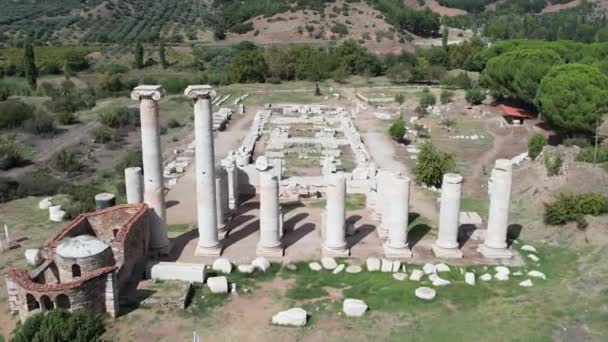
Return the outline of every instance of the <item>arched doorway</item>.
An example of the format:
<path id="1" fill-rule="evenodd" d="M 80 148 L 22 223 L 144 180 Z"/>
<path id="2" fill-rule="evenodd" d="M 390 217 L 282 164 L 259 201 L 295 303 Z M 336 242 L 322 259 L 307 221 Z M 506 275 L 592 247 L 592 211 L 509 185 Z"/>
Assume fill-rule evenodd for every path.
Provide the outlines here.
<path id="1" fill-rule="evenodd" d="M 26 295 L 26 300 L 27 304 L 28 312 L 30 312 L 34 310 L 40 309 L 40 305 L 33 295 L 29 294 Z"/>
<path id="2" fill-rule="evenodd" d="M 72 267 L 72 277 L 75 278 L 80 277 L 81 275 L 81 269 L 79 265 L 75 264 Z"/>
<path id="3" fill-rule="evenodd" d="M 69 310 L 70 308 L 70 300 L 68 296 L 64 294 L 61 294 L 57 296 L 55 300 L 55 304 L 56 308 L 60 309 Z"/>
<path id="4" fill-rule="evenodd" d="M 44 295 L 40 298 L 40 302 L 41 310 L 44 312 L 54 309 L 54 305 L 50 298 L 48 296 Z"/>

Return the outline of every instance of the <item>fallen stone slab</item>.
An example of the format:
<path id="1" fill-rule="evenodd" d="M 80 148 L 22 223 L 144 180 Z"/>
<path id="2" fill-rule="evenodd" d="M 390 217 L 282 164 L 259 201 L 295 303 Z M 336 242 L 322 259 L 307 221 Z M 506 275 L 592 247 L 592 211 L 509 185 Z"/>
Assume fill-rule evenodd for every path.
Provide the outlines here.
<path id="1" fill-rule="evenodd" d="M 475 274 L 471 272 L 466 272 L 464 276 L 465 276 L 465 283 L 471 286 L 475 286 L 476 281 L 475 276 Z"/>
<path id="2" fill-rule="evenodd" d="M 520 271 L 517 271 L 513 273 L 510 275 L 517 276 L 521 276 L 524 274 Z"/>
<path id="3" fill-rule="evenodd" d="M 346 267 L 345 271 L 348 273 L 354 274 L 359 273 L 362 271 L 362 267 L 357 265 L 350 265 Z"/>
<path id="4" fill-rule="evenodd" d="M 228 285 L 227 278 L 224 276 L 218 276 L 216 277 L 209 277 L 207 280 L 207 285 L 212 293 L 218 294 L 219 293 L 228 293 Z"/>
<path id="5" fill-rule="evenodd" d="M 309 263 L 309 268 L 313 271 L 318 271 L 322 270 L 322 265 L 317 262 L 313 262 Z"/>
<path id="6" fill-rule="evenodd" d="M 243 264 L 237 266 L 237 270 L 241 273 L 246 274 L 250 274 L 254 272 L 256 267 L 250 264 Z"/>
<path id="7" fill-rule="evenodd" d="M 294 264 L 290 263 L 286 265 L 286 268 L 291 271 L 295 271 L 297 270 L 297 266 Z"/>
<path id="8" fill-rule="evenodd" d="M 165 280 L 177 280 L 187 282 L 191 282 L 204 283 L 206 276 L 206 269 L 204 264 L 173 262 L 162 262 L 152 261 L 147 264 L 146 273 L 146 277 L 150 279 Z"/>
<path id="9" fill-rule="evenodd" d="M 216 272 L 220 272 L 226 274 L 230 274 L 232 271 L 232 265 L 228 259 L 224 258 L 217 258 L 212 265 L 212 270 Z"/>
<path id="10" fill-rule="evenodd" d="M 546 276 L 545 274 L 541 272 L 536 270 L 533 270 L 527 273 L 527 275 L 531 277 L 538 278 L 545 280 L 546 280 Z"/>
<path id="11" fill-rule="evenodd" d="M 428 275 L 436 272 L 435 265 L 428 263 L 423 266 L 423 272 Z"/>
<path id="12" fill-rule="evenodd" d="M 433 289 L 428 287 L 420 287 L 415 290 L 415 296 L 421 299 L 426 300 L 431 300 L 435 298 L 436 294 L 436 290 Z"/>
<path id="13" fill-rule="evenodd" d="M 448 280 L 444 279 L 440 277 L 436 274 L 432 274 L 429 276 L 429 280 L 431 280 L 434 287 L 435 286 L 446 286 L 451 284 L 452 283 Z"/>
<path id="14" fill-rule="evenodd" d="M 527 255 L 529 259 L 535 262 L 539 262 L 540 260 L 541 259 L 537 256 L 533 254 L 529 254 Z"/>
<path id="15" fill-rule="evenodd" d="M 401 267 L 401 262 L 398 260 L 394 260 L 392 263 L 392 273 L 399 272 Z"/>
<path id="16" fill-rule="evenodd" d="M 393 275 L 392 275 L 395 280 L 402 281 L 406 279 L 407 278 L 407 274 L 399 272 L 400 273 L 393 273 Z"/>
<path id="17" fill-rule="evenodd" d="M 300 308 L 291 308 L 291 309 L 284 311 L 279 312 L 272 317 L 272 324 L 284 326 L 302 326 L 306 325 L 307 319 L 307 313 L 304 309 Z"/>
<path id="18" fill-rule="evenodd" d="M 29 265 L 36 267 L 43 263 L 44 258 L 40 249 L 26 249 L 24 253 L 25 257 L 26 260 Z"/>
<path id="19" fill-rule="evenodd" d="M 530 245 L 523 245 L 521 248 L 521 250 L 529 252 L 537 253 L 537 252 L 536 248 Z"/>
<path id="20" fill-rule="evenodd" d="M 525 280 L 519 283 L 519 286 L 524 287 L 532 287 L 534 285 L 532 281 L 530 279 L 526 279 L 528 280 Z"/>
<path id="21" fill-rule="evenodd" d="M 386 259 L 382 259 L 381 266 L 381 272 L 388 273 L 392 272 L 393 268 L 393 264 L 392 260 Z"/>
<path id="22" fill-rule="evenodd" d="M 420 281 L 424 275 L 424 272 L 416 269 L 415 271 L 414 269 L 410 275 L 409 279 L 413 281 Z"/>
<path id="23" fill-rule="evenodd" d="M 484 281 L 490 281 L 492 279 L 492 275 L 488 273 L 486 273 L 482 275 L 478 278 L 481 280 Z"/>
<path id="24" fill-rule="evenodd" d="M 338 266 L 336 260 L 330 257 L 323 257 L 321 260 L 321 264 L 323 267 L 324 268 L 328 270 L 332 270 L 336 268 Z"/>
<path id="25" fill-rule="evenodd" d="M 366 267 L 368 271 L 372 272 L 379 271 L 381 266 L 381 261 L 377 258 L 376 258 L 371 257 L 366 260 Z"/>
<path id="26" fill-rule="evenodd" d="M 49 207 L 53 206 L 52 199 L 51 197 L 47 197 L 40 201 L 38 205 L 40 210 L 41 209 L 44 210 L 48 210 L 49 208 Z"/>
<path id="27" fill-rule="evenodd" d="M 364 315 L 368 308 L 368 305 L 364 301 L 357 299 L 348 298 L 343 301 L 343 311 L 347 317 L 360 317 Z"/>
<path id="28" fill-rule="evenodd" d="M 345 268 L 346 266 L 343 264 L 338 265 L 335 269 L 334 269 L 332 273 L 335 274 L 341 273 Z"/>
<path id="29" fill-rule="evenodd" d="M 499 273 L 501 272 L 494 274 L 494 278 L 499 281 L 505 281 L 509 279 L 509 275 L 505 273 Z"/>
<path id="30" fill-rule="evenodd" d="M 262 271 L 263 272 L 264 272 L 271 267 L 270 263 L 266 258 L 262 257 L 258 257 L 254 259 L 251 264 L 257 269 Z"/>
<path id="31" fill-rule="evenodd" d="M 510 270 L 507 267 L 503 266 L 497 266 L 496 265 L 495 270 L 498 273 L 502 273 L 508 275 L 510 274 Z"/>
<path id="32" fill-rule="evenodd" d="M 443 263 L 440 263 L 435 265 L 435 269 L 437 273 L 446 272 L 450 272 L 450 267 L 447 265 Z"/>

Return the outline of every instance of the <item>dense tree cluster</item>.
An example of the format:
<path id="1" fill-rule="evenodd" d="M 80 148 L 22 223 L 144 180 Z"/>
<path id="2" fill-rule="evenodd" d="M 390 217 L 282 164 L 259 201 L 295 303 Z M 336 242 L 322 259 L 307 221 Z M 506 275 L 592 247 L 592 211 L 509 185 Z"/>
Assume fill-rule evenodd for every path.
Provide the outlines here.
<path id="1" fill-rule="evenodd" d="M 83 313 L 72 313 L 62 310 L 53 310 L 45 314 L 40 314 L 34 315 L 26 320 L 23 324 L 18 325 L 12 333 L 11 337 L 11 341 L 18 342 L 48 341 L 65 342 L 81 342 L 94 341 L 98 340 L 105 331 L 104 323 L 101 317 Z"/>

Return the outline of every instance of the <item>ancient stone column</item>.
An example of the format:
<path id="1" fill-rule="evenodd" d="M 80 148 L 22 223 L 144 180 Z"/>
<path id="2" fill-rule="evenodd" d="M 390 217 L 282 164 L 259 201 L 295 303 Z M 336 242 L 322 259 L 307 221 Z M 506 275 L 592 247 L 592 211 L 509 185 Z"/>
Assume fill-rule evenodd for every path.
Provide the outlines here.
<path id="1" fill-rule="evenodd" d="M 463 177 L 457 174 L 452 173 L 448 173 L 443 176 L 440 207 L 439 229 L 437 239 L 432 248 L 436 256 L 442 258 L 462 258 L 463 254 L 459 247 L 458 238 L 459 228 L 460 206 L 462 191 Z"/>
<path id="2" fill-rule="evenodd" d="M 512 164 L 510 160 L 504 159 L 496 160 L 495 166 L 491 174 L 491 183 L 490 204 L 487 228 L 484 244 L 479 249 L 480 253 L 485 257 L 490 258 L 509 258 L 513 256 L 513 252 L 508 249 L 507 238 L 509 219 L 510 202 L 512 179 Z"/>
<path id="3" fill-rule="evenodd" d="M 95 199 L 96 209 L 97 210 L 108 208 L 116 205 L 116 197 L 114 194 L 110 193 L 102 193 L 95 195 Z"/>
<path id="4" fill-rule="evenodd" d="M 393 173 L 387 170 L 378 170 L 376 178 L 377 182 L 376 205 L 376 215 L 380 222 L 377 232 L 380 238 L 386 238 L 388 234 L 387 221 L 387 215 L 385 215 L 387 210 L 388 200 L 388 190 L 391 186 L 390 182 L 393 175 Z"/>
<path id="5" fill-rule="evenodd" d="M 222 163 L 227 175 L 228 195 L 228 210 L 235 210 L 238 205 L 238 170 L 236 166 L 235 159 L 232 151 L 228 157 L 223 160 Z"/>
<path id="6" fill-rule="evenodd" d="M 386 227 L 388 230 L 388 237 L 383 247 L 385 255 L 390 258 L 408 258 L 412 256 L 411 250 L 409 249 L 407 239 L 407 232 L 409 220 L 409 197 L 410 179 L 400 174 L 393 174 L 390 178 L 390 187 L 387 188 L 386 199 L 386 206 L 383 215 L 383 222 L 386 222 Z"/>
<path id="7" fill-rule="evenodd" d="M 259 241 L 257 245 L 256 254 L 259 256 L 264 256 L 279 257 L 283 256 L 283 248 L 280 240 L 281 236 L 281 215 L 279 199 L 279 185 L 278 180 L 270 166 L 260 158 L 266 158 L 261 156 L 256 163 L 256 167 L 259 172 L 260 206 L 260 226 Z"/>
<path id="8" fill-rule="evenodd" d="M 221 254 L 221 245 L 218 238 L 218 231 L 215 164 L 213 130 L 212 121 L 211 99 L 216 94 L 210 85 L 191 85 L 186 88 L 185 95 L 194 100 L 195 146 L 196 173 L 197 213 L 199 238 L 195 256 L 216 256 Z"/>
<path id="9" fill-rule="evenodd" d="M 129 167 L 124 170 L 125 174 L 125 185 L 126 191 L 127 203 L 131 204 L 136 203 L 143 203 L 143 179 L 140 167 Z"/>
<path id="10" fill-rule="evenodd" d="M 160 86 L 156 85 L 143 85 L 135 87 L 131 94 L 131 98 L 135 100 L 139 100 L 142 142 L 142 151 L 144 176 L 144 202 L 150 207 L 150 246 L 152 250 L 161 254 L 168 254 L 171 247 L 167 236 L 166 221 L 166 210 L 164 190 L 164 184 L 162 164 L 162 152 L 160 144 L 159 123 L 159 107 L 158 102 L 164 93 L 164 89 Z"/>
<path id="11" fill-rule="evenodd" d="M 346 224 L 345 220 L 346 212 L 345 206 L 346 202 L 346 182 L 343 172 L 328 175 L 328 183 L 326 189 L 325 238 L 323 244 L 323 254 L 327 256 L 348 256 L 349 252 L 345 238 L 346 234 Z"/>

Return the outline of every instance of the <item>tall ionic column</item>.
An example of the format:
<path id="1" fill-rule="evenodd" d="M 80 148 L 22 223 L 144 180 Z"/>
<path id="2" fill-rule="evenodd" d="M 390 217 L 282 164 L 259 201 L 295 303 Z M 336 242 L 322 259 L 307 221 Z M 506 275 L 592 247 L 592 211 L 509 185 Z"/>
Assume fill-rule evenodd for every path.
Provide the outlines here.
<path id="1" fill-rule="evenodd" d="M 160 86 L 156 85 L 143 85 L 135 87 L 131 94 L 131 98 L 135 100 L 139 100 L 142 142 L 142 151 L 144 175 L 144 202 L 150 207 L 150 247 L 153 252 L 157 252 L 161 254 L 168 254 L 171 248 L 169 240 L 167 236 L 166 221 L 166 211 L 164 189 L 164 181 L 162 167 L 162 152 L 160 144 L 159 123 L 159 107 L 158 102 L 164 93 L 164 89 Z"/>
<path id="2" fill-rule="evenodd" d="M 388 237 L 383 247 L 385 255 L 389 258 L 408 258 L 412 256 L 411 250 L 408 246 L 407 236 L 407 232 L 409 220 L 409 197 L 410 179 L 400 174 L 394 174 L 391 178 L 390 185 L 387 189 L 387 195 L 386 208 L 383 214 L 386 218 L 384 221 L 388 230 Z"/>
<path id="3" fill-rule="evenodd" d="M 217 203 L 216 190 L 214 145 L 212 121 L 211 99 L 216 94 L 210 85 L 191 85 L 186 88 L 185 95 L 194 100 L 195 146 L 196 172 L 197 214 L 199 237 L 195 255 L 200 256 L 220 256 L 222 248 L 218 238 Z"/>
<path id="4" fill-rule="evenodd" d="M 495 166 L 491 174 L 491 182 L 490 205 L 486 235 L 484 244 L 479 247 L 479 251 L 485 258 L 510 258 L 514 255 L 507 245 L 507 238 L 509 219 L 510 202 L 512 179 L 512 164 L 510 160 L 504 159 L 496 160 Z"/>
<path id="5" fill-rule="evenodd" d="M 382 169 L 378 171 L 376 176 L 377 182 L 377 195 L 376 204 L 377 208 L 376 213 L 379 219 L 380 223 L 377 232 L 381 239 L 385 239 L 388 235 L 388 223 L 387 208 L 390 201 L 389 196 L 389 190 L 393 184 L 390 184 L 394 173 L 386 169 Z"/>
<path id="6" fill-rule="evenodd" d="M 463 177 L 457 174 L 452 173 L 448 173 L 443 176 L 440 208 L 439 229 L 437 239 L 432 248 L 436 256 L 442 258 L 462 258 L 463 254 L 459 248 L 458 237 L 459 230 L 460 206 L 462 191 Z"/>
<path id="7" fill-rule="evenodd" d="M 283 248 L 280 240 L 281 236 L 281 217 L 279 198 L 279 184 L 278 179 L 262 155 L 256 162 L 256 167 L 259 172 L 260 206 L 260 225 L 259 240 L 256 251 L 256 255 L 260 256 L 279 257 L 283 256 Z"/>
<path id="8" fill-rule="evenodd" d="M 346 210 L 345 206 L 346 202 L 346 181 L 343 173 L 340 172 L 328 175 L 328 183 L 326 189 L 325 234 L 325 238 L 323 244 L 323 255 L 330 256 L 348 256 L 350 252 L 347 247 L 347 243 L 345 238 L 346 234 L 346 221 L 345 223 Z"/>
<path id="9" fill-rule="evenodd" d="M 129 167 L 124 170 L 125 174 L 125 183 L 127 203 L 131 204 L 136 203 L 143 203 L 143 194 L 144 190 L 143 179 L 140 167 Z"/>

